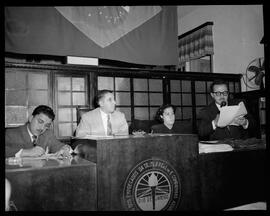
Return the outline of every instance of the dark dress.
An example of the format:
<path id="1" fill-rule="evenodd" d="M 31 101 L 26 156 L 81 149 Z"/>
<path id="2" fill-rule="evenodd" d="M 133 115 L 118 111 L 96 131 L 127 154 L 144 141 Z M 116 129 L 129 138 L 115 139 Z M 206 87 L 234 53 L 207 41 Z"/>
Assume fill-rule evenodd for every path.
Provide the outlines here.
<path id="1" fill-rule="evenodd" d="M 157 125 L 153 125 L 151 128 L 152 133 L 161 133 L 172 134 L 176 134 L 180 133 L 180 129 L 178 125 L 176 124 L 175 123 L 171 129 L 167 128 L 164 124 L 159 124 Z"/>

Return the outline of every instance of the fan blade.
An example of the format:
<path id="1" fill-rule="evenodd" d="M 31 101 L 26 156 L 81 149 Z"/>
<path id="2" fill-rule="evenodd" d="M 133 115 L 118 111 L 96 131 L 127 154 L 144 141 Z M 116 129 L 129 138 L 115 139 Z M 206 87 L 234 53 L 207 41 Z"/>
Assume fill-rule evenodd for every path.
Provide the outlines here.
<path id="1" fill-rule="evenodd" d="M 256 76 L 255 80 L 255 84 L 258 85 L 260 85 L 262 81 L 262 79 L 264 75 L 264 74 L 265 73 L 261 72 Z"/>
<path id="2" fill-rule="evenodd" d="M 254 75 L 254 76 L 248 79 L 248 81 L 252 81 L 255 77 L 256 78 L 257 75 Z"/>
<path id="3" fill-rule="evenodd" d="M 256 67 L 258 66 L 251 65 L 253 66 L 248 67 L 248 71 L 255 72 L 256 74 L 260 72 L 260 68 Z"/>
<path id="4" fill-rule="evenodd" d="M 261 67 L 261 68 L 263 71 L 265 67 L 264 64 L 264 60 Z"/>

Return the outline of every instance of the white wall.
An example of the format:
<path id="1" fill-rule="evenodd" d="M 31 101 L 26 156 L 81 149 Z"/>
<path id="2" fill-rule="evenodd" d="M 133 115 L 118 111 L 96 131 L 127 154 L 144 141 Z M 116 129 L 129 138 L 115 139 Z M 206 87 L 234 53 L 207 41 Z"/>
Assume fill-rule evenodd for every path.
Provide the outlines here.
<path id="1" fill-rule="evenodd" d="M 213 58 L 213 69 L 214 73 L 229 73 L 244 74 L 249 63 L 255 58 L 260 57 L 264 57 L 264 47 L 260 42 L 264 34 L 263 23 L 263 10 L 262 5 L 202 5 L 204 6 L 199 6 L 194 9 L 194 6 L 178 6 L 181 7 L 193 7 L 192 11 L 183 17 L 178 14 L 178 36 L 208 21 L 214 22 L 213 29 L 214 55 Z M 249 90 L 242 83 L 242 91 Z"/>

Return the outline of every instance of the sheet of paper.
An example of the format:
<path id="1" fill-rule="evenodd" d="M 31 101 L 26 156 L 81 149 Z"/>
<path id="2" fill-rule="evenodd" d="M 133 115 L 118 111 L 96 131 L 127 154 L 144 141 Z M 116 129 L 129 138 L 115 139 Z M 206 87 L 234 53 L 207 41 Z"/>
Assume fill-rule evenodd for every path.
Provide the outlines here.
<path id="1" fill-rule="evenodd" d="M 200 144 L 217 144 L 220 142 L 217 140 L 212 140 L 208 141 L 200 141 Z"/>
<path id="2" fill-rule="evenodd" d="M 37 157 L 21 157 L 23 161 L 24 160 L 33 160 L 48 159 L 60 159 L 64 157 L 62 156 L 56 156 L 56 154 L 44 154 L 44 155 Z"/>
<path id="3" fill-rule="evenodd" d="M 229 106 L 225 106 L 220 108 L 220 115 L 218 123 L 217 122 L 218 127 L 224 127 L 228 125 L 231 125 L 234 119 L 237 117 L 243 116 L 247 114 L 247 111 L 245 106 L 243 102 L 241 102 L 237 105 Z"/>
<path id="4" fill-rule="evenodd" d="M 93 140 L 100 139 L 111 139 L 115 137 L 112 135 L 106 136 L 108 135 L 84 135 L 86 136 L 76 137 L 72 137 L 75 139 L 95 139 Z"/>
<path id="5" fill-rule="evenodd" d="M 61 160 L 66 158 L 62 156 L 58 156 L 55 154 L 44 154 L 44 155 L 37 157 L 10 157 L 6 158 L 6 164 L 13 165 L 18 165 L 22 166 L 22 165 L 27 163 L 28 164 L 34 161 L 35 163 L 38 163 L 38 161 L 45 160 L 53 159 L 56 160 Z M 37 165 L 39 164 L 35 164 Z"/>
<path id="6" fill-rule="evenodd" d="M 87 135 L 83 138 L 90 139 L 109 139 L 114 137 L 111 135 Z"/>
<path id="7" fill-rule="evenodd" d="M 207 153 L 218 152 L 222 152 L 233 151 L 232 145 L 231 147 L 229 144 L 205 144 L 199 143 L 199 153 Z"/>
<path id="8" fill-rule="evenodd" d="M 118 138 L 116 139 L 123 138 L 127 138 L 130 136 L 128 135 L 85 135 L 87 136 L 79 137 L 73 137 L 76 139 L 92 139 L 96 140 L 103 139 L 111 139 Z"/>

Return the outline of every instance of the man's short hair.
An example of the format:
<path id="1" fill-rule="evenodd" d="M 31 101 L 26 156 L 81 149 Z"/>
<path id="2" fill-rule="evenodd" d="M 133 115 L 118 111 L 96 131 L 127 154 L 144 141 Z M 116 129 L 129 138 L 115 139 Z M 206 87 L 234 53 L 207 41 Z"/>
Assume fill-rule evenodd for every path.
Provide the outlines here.
<path id="1" fill-rule="evenodd" d="M 160 106 L 158 110 L 157 111 L 155 118 L 156 120 L 162 123 L 164 122 L 163 118 L 161 118 L 161 115 L 163 115 L 165 109 L 169 108 L 170 106 L 173 110 L 173 111 L 175 115 L 176 107 L 174 105 L 170 104 L 165 104 L 161 106 Z"/>
<path id="2" fill-rule="evenodd" d="M 113 93 L 113 91 L 106 89 L 102 89 L 104 90 L 99 90 L 97 95 L 96 98 L 95 103 L 96 101 L 96 106 L 100 106 L 99 103 L 102 98 L 108 93 Z"/>
<path id="3" fill-rule="evenodd" d="M 217 85 L 226 85 L 228 90 L 229 90 L 229 86 L 227 81 L 221 80 L 214 80 L 212 84 L 210 86 L 210 92 L 214 92 L 214 86 Z"/>
<path id="4" fill-rule="evenodd" d="M 52 121 L 55 119 L 55 115 L 52 109 L 52 108 L 49 107 L 45 105 L 40 105 L 36 107 L 32 113 L 33 116 L 37 115 L 41 113 L 44 114 L 49 117 Z"/>

